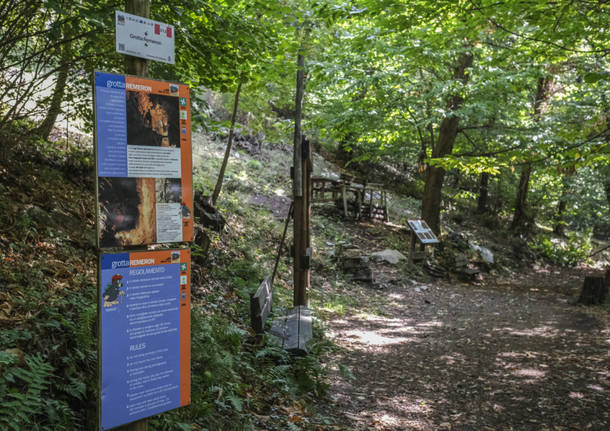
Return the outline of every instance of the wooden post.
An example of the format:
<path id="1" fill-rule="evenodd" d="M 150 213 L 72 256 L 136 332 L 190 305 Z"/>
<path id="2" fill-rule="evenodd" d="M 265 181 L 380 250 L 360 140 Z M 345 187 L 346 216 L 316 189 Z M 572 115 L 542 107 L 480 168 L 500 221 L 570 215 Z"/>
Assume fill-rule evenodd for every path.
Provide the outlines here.
<path id="1" fill-rule="evenodd" d="M 346 191 L 346 187 L 345 183 L 342 183 L 341 188 L 342 202 L 343 200 L 344 217 L 347 218 L 348 216 L 347 200 Z"/>
<path id="2" fill-rule="evenodd" d="M 384 189 L 382 196 L 382 201 L 384 208 L 384 220 L 385 222 L 389 222 L 389 211 L 387 203 L 387 194 L 385 190 Z"/>
<path id="3" fill-rule="evenodd" d="M 413 231 L 409 231 L 411 232 L 411 238 L 409 250 L 409 255 L 408 259 L 410 264 L 414 263 L 414 258 L 416 242 L 416 235 Z"/>
<path id="4" fill-rule="evenodd" d="M 125 58 L 125 65 L 126 73 L 144 77 L 148 75 L 148 65 L 147 60 L 126 55 Z M 150 0 L 125 0 L 125 12 L 146 18 L 150 18 Z"/>
<path id="5" fill-rule="evenodd" d="M 308 185 L 304 182 L 304 178 L 307 174 L 304 168 L 304 158 L 302 142 L 301 122 L 302 112 L 302 101 L 304 89 L 304 56 L 299 52 L 297 59 L 297 72 L 295 106 L 295 121 L 293 170 L 294 174 L 293 179 L 293 191 L 294 213 L 293 233 L 294 245 L 293 280 L 294 287 L 293 296 L 293 306 L 307 305 L 307 298 L 306 285 L 308 279 L 305 266 L 306 252 L 308 246 L 307 235 L 307 203 Z"/>
<path id="6" fill-rule="evenodd" d="M 148 65 L 147 60 L 126 55 L 125 58 L 125 70 L 127 74 L 145 77 L 148 75 Z M 125 12 L 146 18 L 150 18 L 150 0 L 125 0 Z M 121 431 L 148 431 L 148 421 L 146 418 L 118 428 Z"/>

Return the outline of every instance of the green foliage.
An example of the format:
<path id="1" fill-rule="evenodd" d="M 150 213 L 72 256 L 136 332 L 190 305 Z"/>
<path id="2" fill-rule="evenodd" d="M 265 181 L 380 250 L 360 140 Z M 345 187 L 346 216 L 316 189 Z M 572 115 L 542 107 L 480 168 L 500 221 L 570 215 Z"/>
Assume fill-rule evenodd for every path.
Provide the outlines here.
<path id="1" fill-rule="evenodd" d="M 553 264 L 563 266 L 574 266 L 587 260 L 592 248 L 590 240 L 590 234 L 584 238 L 574 234 L 568 236 L 567 241 L 563 241 L 555 238 L 552 238 L 546 234 L 539 234 L 530 246 Z"/>
<path id="2" fill-rule="evenodd" d="M 3 373 L 0 377 L 0 428 L 17 431 L 28 429 L 44 431 L 49 430 L 67 431 L 76 428 L 77 418 L 75 413 L 66 402 L 48 397 L 48 392 L 50 388 L 54 369 L 40 354 L 25 357 L 25 367 L 21 367 L 16 364 L 18 356 L 5 352 L 0 352 L 0 369 Z"/>

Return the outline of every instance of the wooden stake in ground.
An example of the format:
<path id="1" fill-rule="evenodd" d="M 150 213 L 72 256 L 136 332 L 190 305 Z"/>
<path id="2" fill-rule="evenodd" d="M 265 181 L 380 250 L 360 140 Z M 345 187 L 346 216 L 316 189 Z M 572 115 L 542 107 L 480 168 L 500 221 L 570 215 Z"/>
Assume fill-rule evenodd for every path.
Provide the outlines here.
<path id="1" fill-rule="evenodd" d="M 125 70 L 127 74 L 135 75 L 144 77 L 148 75 L 148 65 L 147 60 L 130 56 L 125 56 Z M 125 11 L 128 13 L 140 16 L 146 18 L 150 18 L 150 0 L 125 0 Z M 143 419 L 116 429 L 122 431 L 148 431 L 148 423 L 147 419 Z"/>
<path id="2" fill-rule="evenodd" d="M 308 232 L 308 187 L 306 177 L 305 159 L 303 149 L 303 143 L 301 127 L 302 107 L 302 101 L 304 89 L 304 56 L 299 54 L 297 60 L 297 75 L 295 105 L 295 123 L 293 169 L 293 186 L 294 220 L 293 227 L 294 249 L 293 280 L 294 287 L 293 306 L 307 305 L 307 291 L 309 276 L 307 261 L 308 240 L 307 236 Z"/>

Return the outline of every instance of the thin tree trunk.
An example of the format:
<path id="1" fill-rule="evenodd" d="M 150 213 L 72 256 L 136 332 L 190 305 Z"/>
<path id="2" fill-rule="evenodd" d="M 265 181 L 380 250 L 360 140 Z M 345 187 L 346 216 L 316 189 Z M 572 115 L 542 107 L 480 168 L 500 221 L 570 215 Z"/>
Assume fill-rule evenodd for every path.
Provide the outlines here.
<path id="1" fill-rule="evenodd" d="M 562 193 L 560 200 L 558 204 L 554 222 L 553 232 L 558 235 L 565 236 L 565 225 L 563 219 L 567 205 L 565 198 L 566 195 L 565 190 Z"/>
<path id="2" fill-rule="evenodd" d="M 217 181 L 213 194 L 211 198 L 211 204 L 214 206 L 220 194 L 226 169 L 232 146 L 235 125 L 240 93 L 241 92 L 242 82 L 239 82 L 235 95 L 234 100 L 233 110 L 231 120 L 231 124 L 229 132 L 228 140 L 223 160 Z"/>
<path id="3" fill-rule="evenodd" d="M 422 217 L 436 234 L 440 234 L 440 225 L 441 195 L 443 182 L 445 174 L 445 170 L 439 167 L 429 166 L 424 191 L 424 196 L 422 206 Z M 451 154 L 458 130 L 459 118 L 451 113 L 442 120 L 439 130 L 438 140 L 432 151 L 432 158 L 439 158 Z M 472 66 L 473 58 L 472 53 L 466 52 L 460 55 L 457 66 L 454 69 L 453 78 L 460 81 L 465 84 L 468 80 L 467 69 Z M 460 108 L 463 103 L 463 99 L 459 94 L 453 96 L 450 100 L 448 107 L 450 111 L 454 111 Z"/>
<path id="4" fill-rule="evenodd" d="M 527 163 L 522 167 L 515 205 L 515 210 L 511 226 L 512 230 L 526 227 L 528 217 L 526 209 L 526 204 L 527 194 L 529 186 L 529 182 L 532 170 L 532 166 L 531 163 Z"/>
<path id="5" fill-rule="evenodd" d="M 489 186 L 489 173 L 484 172 L 480 175 L 479 188 L 479 194 L 477 204 L 477 213 L 483 213 L 487 212 L 487 206 Z"/>
<path id="6" fill-rule="evenodd" d="M 72 53 L 72 42 L 68 41 L 62 47 L 61 58 L 61 62 L 48 111 L 46 117 L 38 127 L 36 131 L 39 136 L 47 141 L 56 122 L 58 116 L 61 111 L 61 104 L 63 100 L 68 76 Z M 64 36 L 67 37 L 67 31 Z"/>
<path id="7" fill-rule="evenodd" d="M 527 207 L 527 194 L 529 187 L 529 183 L 533 167 L 529 162 L 522 167 L 515 205 L 515 210 L 511 226 L 512 229 L 526 229 L 529 222 L 529 218 Z M 550 76 L 546 76 L 538 79 L 537 88 L 535 99 L 533 116 L 535 122 L 539 122 L 541 115 L 542 106 L 549 97 L 549 88 L 553 78 Z"/>
<path id="8" fill-rule="evenodd" d="M 556 212 L 554 216 L 554 223 L 553 230 L 555 234 L 563 236 L 565 235 L 565 223 L 564 218 L 567 207 L 568 196 L 571 192 L 571 180 L 577 169 L 573 166 L 566 169 L 561 169 L 562 176 L 561 193 Z"/>

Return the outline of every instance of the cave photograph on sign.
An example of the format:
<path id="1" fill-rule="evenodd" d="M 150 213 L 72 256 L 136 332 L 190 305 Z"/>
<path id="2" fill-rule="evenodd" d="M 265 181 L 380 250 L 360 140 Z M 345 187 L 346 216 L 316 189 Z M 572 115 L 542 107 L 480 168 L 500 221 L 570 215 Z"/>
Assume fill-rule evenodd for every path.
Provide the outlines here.
<path id="1" fill-rule="evenodd" d="M 99 214 L 100 246 L 105 247 L 113 247 L 134 244 L 154 243 L 156 236 L 155 226 L 156 212 L 156 180 L 147 178 L 99 178 Z"/>
<path id="2" fill-rule="evenodd" d="M 193 216 L 192 164 L 189 87 L 184 84 L 100 72 L 96 72 L 94 97 L 96 141 L 98 209 L 97 214 L 98 242 L 100 247 L 118 247 L 159 243 L 191 241 L 193 237 Z"/>
<path id="3" fill-rule="evenodd" d="M 132 91 L 127 91 L 127 103 L 126 107 L 127 117 L 127 141 L 129 145 L 144 145 L 176 148 L 180 147 L 180 118 L 178 98 L 176 97 Z"/>

